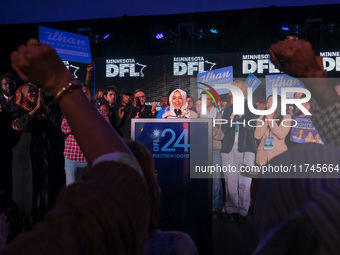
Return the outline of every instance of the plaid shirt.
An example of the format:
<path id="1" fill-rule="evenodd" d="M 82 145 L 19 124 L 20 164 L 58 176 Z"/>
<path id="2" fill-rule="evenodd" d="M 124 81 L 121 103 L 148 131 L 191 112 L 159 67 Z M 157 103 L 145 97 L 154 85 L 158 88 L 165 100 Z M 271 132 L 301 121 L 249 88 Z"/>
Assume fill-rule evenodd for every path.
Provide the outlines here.
<path id="1" fill-rule="evenodd" d="M 324 142 L 328 144 L 332 144 L 340 147 L 340 103 L 336 103 L 333 105 L 331 105 L 314 113 L 314 111 L 311 117 L 311 118 L 321 137 Z"/>
<path id="2" fill-rule="evenodd" d="M 76 140 L 72 134 L 70 126 L 69 126 L 65 117 L 63 117 L 62 120 L 61 128 L 63 132 L 66 136 L 65 140 L 64 155 L 64 156 L 70 160 L 80 162 L 86 162 L 86 159 L 78 144 Z M 97 109 L 99 112 L 105 119 L 108 123 L 110 123 L 108 117 L 102 110 L 98 109 Z"/>

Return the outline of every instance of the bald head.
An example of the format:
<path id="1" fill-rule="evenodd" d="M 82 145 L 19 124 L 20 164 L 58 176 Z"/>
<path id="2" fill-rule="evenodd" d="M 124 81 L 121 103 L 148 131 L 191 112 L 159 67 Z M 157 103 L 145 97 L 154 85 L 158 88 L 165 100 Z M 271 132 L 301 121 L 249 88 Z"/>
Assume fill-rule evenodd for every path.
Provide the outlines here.
<path id="1" fill-rule="evenodd" d="M 336 86 L 335 89 L 338 95 L 340 96 L 340 84 Z"/>

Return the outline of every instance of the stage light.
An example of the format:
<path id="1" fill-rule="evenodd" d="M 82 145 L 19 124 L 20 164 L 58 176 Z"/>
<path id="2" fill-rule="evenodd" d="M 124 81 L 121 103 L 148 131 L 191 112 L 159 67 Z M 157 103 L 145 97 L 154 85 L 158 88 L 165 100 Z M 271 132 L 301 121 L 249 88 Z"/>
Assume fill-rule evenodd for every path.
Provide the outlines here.
<path id="1" fill-rule="evenodd" d="M 295 24 L 295 28 L 294 31 L 296 35 L 299 35 L 301 31 L 301 26 L 297 24 L 296 26 Z"/>
<path id="2" fill-rule="evenodd" d="M 205 34 L 203 29 L 199 29 L 197 34 L 198 40 L 202 40 L 204 38 Z"/>
<path id="3" fill-rule="evenodd" d="M 291 30 L 290 29 L 290 28 L 286 26 L 282 26 L 282 30 L 287 31 Z"/>
<path id="4" fill-rule="evenodd" d="M 214 28 L 211 28 L 210 31 L 211 33 L 216 34 L 218 33 L 218 30 Z"/>
<path id="5" fill-rule="evenodd" d="M 164 34 L 162 33 L 157 33 L 155 37 L 157 38 L 155 39 L 160 39 L 164 38 Z"/>
<path id="6" fill-rule="evenodd" d="M 103 40 L 107 39 L 110 35 L 111 34 L 107 34 L 103 36 Z"/>

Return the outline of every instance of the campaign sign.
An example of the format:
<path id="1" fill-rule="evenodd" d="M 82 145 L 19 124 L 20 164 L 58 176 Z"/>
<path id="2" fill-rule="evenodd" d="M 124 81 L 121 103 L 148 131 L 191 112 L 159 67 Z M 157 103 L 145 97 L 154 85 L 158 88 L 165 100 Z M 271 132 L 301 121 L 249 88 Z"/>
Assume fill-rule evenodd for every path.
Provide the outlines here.
<path id="1" fill-rule="evenodd" d="M 252 88 L 253 93 L 260 84 L 261 82 L 261 80 L 256 77 L 253 73 L 250 73 L 247 78 L 245 82 L 248 87 Z"/>
<path id="2" fill-rule="evenodd" d="M 82 63 L 89 63 L 92 59 L 90 46 L 88 37 L 86 36 L 54 29 L 49 28 L 41 26 L 39 26 L 39 32 L 40 42 L 48 44 L 54 48 L 55 48 L 59 56 L 62 60 L 71 61 Z"/>
<path id="3" fill-rule="evenodd" d="M 147 147 L 152 154 L 157 172 L 157 179 L 162 190 L 161 206 L 160 211 L 160 228 L 164 230 L 178 230 L 187 233 L 195 242 L 198 247 L 200 254 L 212 254 L 211 249 L 211 212 L 212 208 L 211 201 L 212 194 L 210 178 L 205 178 L 205 174 L 202 173 L 194 179 L 190 175 L 190 169 L 195 169 L 195 165 L 211 165 L 212 155 L 212 133 L 212 119 L 132 119 L 131 128 L 132 139 L 141 143 Z"/>
<path id="4" fill-rule="evenodd" d="M 304 85 L 301 81 L 286 74 L 281 74 L 279 75 L 266 75 L 266 98 L 273 94 L 273 88 L 277 88 L 278 90 L 278 95 L 281 95 L 281 88 L 286 87 L 299 87 L 303 89 Z M 294 98 L 294 94 L 292 91 L 291 93 L 287 93 L 287 98 Z"/>
<path id="5" fill-rule="evenodd" d="M 227 67 L 221 68 L 197 74 L 197 82 L 206 84 L 216 89 L 216 90 L 219 95 L 228 93 L 229 91 L 228 89 L 224 88 L 218 88 L 220 87 L 215 85 L 218 84 L 231 84 L 233 81 L 233 66 L 229 66 Z M 198 96 L 199 98 L 201 92 L 201 88 L 199 88 L 198 91 Z M 208 87 L 204 87 L 205 90 Z"/>
<path id="6" fill-rule="evenodd" d="M 293 127 L 292 126 L 290 141 L 297 143 L 315 143 L 324 144 L 319 134 L 312 121 L 309 117 L 294 117 L 293 119 L 296 121 L 297 125 Z"/>

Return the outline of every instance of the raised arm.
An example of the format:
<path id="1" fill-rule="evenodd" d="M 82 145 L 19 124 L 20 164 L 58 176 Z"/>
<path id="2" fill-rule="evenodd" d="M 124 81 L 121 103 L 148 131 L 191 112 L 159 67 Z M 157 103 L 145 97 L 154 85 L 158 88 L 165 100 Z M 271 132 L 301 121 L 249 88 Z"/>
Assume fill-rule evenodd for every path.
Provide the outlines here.
<path id="1" fill-rule="evenodd" d="M 94 67 L 94 62 L 92 59 L 91 62 L 87 65 L 86 70 L 85 86 L 89 87 L 92 76 L 92 74 Z"/>
<path id="2" fill-rule="evenodd" d="M 304 78 L 303 81 L 306 86 L 313 96 L 318 102 L 322 108 L 332 105 L 340 101 L 340 97 L 335 92 L 334 88 L 328 81 L 327 76 L 327 72 L 318 65 L 312 46 L 308 41 L 302 40 L 294 40 L 286 39 L 271 45 L 270 50 L 271 60 L 277 68 L 289 75 L 299 78 Z"/>
<path id="3" fill-rule="evenodd" d="M 64 115 L 67 119 L 72 131 L 87 159 L 91 163 L 101 155 L 113 152 L 123 152 L 130 153 L 129 149 L 110 125 L 105 120 L 91 104 L 82 91 L 79 86 L 70 92 L 62 94 L 59 98 L 59 105 Z M 24 81 L 33 83 L 44 88 L 56 96 L 61 89 L 71 83 L 75 84 L 79 83 L 65 67 L 54 49 L 46 44 L 41 44 L 35 39 L 30 39 L 26 45 L 21 46 L 11 54 L 12 66 L 14 69 Z"/>

